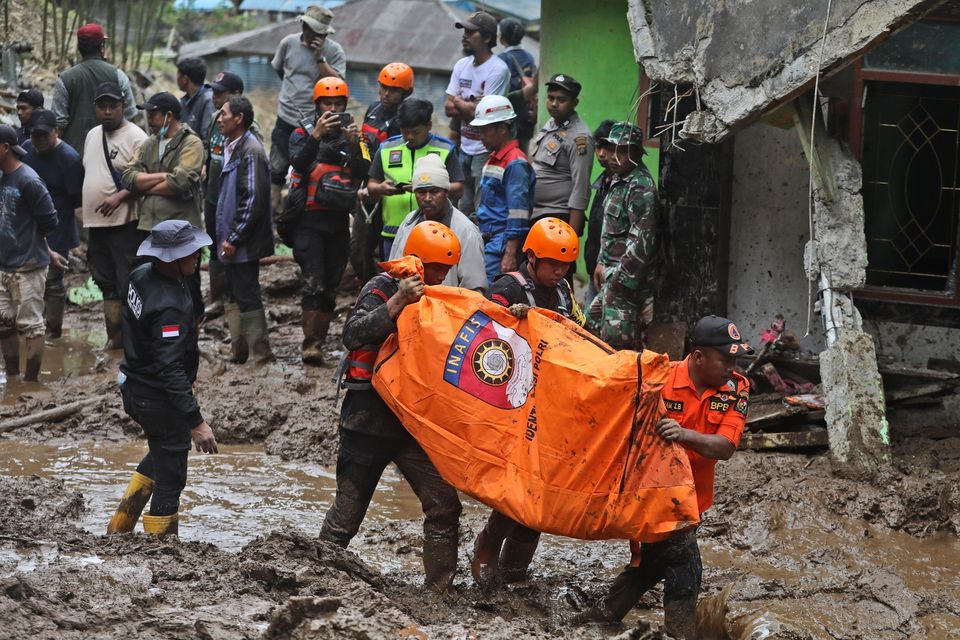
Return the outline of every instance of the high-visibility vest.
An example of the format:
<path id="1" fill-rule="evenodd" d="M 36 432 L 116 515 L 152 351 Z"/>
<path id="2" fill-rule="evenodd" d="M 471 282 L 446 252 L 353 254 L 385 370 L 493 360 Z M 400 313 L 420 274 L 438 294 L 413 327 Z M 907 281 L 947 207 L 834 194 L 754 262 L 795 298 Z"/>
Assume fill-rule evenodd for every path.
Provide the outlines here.
<path id="1" fill-rule="evenodd" d="M 385 179 L 397 183 L 412 183 L 413 169 L 416 160 L 431 153 L 437 154 L 444 163 L 455 148 L 454 142 L 437 135 L 431 135 L 426 144 L 415 150 L 410 149 L 400 135 L 390 138 L 382 144 L 379 150 Z M 386 238 L 394 238 L 400 225 L 408 214 L 418 208 L 414 193 L 405 193 L 393 196 L 385 196 L 382 201 L 383 229 L 381 235 Z"/>

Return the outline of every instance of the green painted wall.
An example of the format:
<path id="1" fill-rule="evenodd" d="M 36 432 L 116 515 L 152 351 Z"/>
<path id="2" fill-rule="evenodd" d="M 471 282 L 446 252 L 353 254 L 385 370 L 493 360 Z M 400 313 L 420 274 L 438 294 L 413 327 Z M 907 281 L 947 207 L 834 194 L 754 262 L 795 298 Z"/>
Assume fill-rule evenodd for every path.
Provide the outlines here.
<path id="1" fill-rule="evenodd" d="M 635 59 L 627 19 L 627 0 L 604 0 L 596 2 L 581 0 L 542 0 L 541 9 L 540 62 L 541 97 L 539 103 L 539 122 L 544 123 L 550 118 L 545 110 L 545 94 L 542 84 L 554 73 L 567 73 L 577 79 L 583 86 L 577 113 L 592 130 L 604 119 L 635 121 L 640 69 Z M 655 178 L 658 178 L 659 149 L 647 147 L 645 162 Z M 595 163 L 594 176 L 599 175 L 599 166 Z"/>

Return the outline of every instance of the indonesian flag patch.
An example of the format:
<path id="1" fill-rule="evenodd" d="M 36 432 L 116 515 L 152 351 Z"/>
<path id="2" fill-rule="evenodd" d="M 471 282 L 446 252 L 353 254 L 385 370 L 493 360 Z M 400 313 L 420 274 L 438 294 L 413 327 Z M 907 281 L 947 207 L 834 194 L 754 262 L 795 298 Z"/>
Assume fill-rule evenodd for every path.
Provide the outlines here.
<path id="1" fill-rule="evenodd" d="M 162 338 L 172 338 L 179 337 L 180 333 L 180 325 L 163 325 L 162 328 Z"/>

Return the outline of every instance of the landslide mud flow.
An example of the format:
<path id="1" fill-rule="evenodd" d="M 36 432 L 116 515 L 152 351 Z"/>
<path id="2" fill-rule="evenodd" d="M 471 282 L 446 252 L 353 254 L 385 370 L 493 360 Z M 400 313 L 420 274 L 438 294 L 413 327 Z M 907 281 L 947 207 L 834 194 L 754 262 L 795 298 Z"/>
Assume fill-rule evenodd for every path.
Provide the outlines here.
<path id="1" fill-rule="evenodd" d="M 625 542 L 581 542 L 546 536 L 534 562 L 533 579 L 491 596 L 478 592 L 469 576 L 468 556 L 488 509 L 465 498 L 456 596 L 439 597 L 424 590 L 420 561 L 421 521 L 417 499 L 393 469 L 386 474 L 360 533 L 346 552 L 315 537 L 333 494 L 337 410 L 332 375 L 340 324 L 330 332 L 331 366 L 306 370 L 300 365 L 296 266 L 282 262 L 262 270 L 272 341 L 279 362 L 263 368 L 229 365 L 222 319 L 209 320 L 201 334 L 202 361 L 198 391 L 201 404 L 225 451 L 219 456 L 192 456 L 180 540 L 160 540 L 140 535 L 101 536 L 127 476 L 144 450 L 138 427 L 123 415 L 115 385 L 117 356 L 102 353 L 99 306 L 69 308 L 68 337 L 49 347 L 40 385 L 7 384 L 0 407 L 0 423 L 84 400 L 81 410 L 60 419 L 18 428 L 0 438 L 0 638 L 112 638 L 661 638 L 660 589 L 647 594 L 621 627 L 568 627 L 563 620 L 598 598 L 630 555 Z M 702 638 L 955 638 L 960 634 L 960 439 L 899 441 L 886 477 L 872 485 L 832 477 L 827 456 L 741 453 L 718 465 L 717 501 L 699 532 L 705 568 L 701 608 Z M 344 312 L 353 300 L 346 292 L 339 302 Z"/>

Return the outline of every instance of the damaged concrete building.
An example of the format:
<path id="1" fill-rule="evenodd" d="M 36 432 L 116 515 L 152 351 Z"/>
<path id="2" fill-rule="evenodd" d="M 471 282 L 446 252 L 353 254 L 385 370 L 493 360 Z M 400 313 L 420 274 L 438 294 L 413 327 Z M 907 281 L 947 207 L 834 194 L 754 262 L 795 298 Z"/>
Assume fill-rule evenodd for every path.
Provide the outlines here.
<path id="1" fill-rule="evenodd" d="M 667 337 L 681 335 L 688 323 L 705 313 L 727 314 L 756 342 L 778 313 L 797 335 L 808 366 L 822 384 L 829 444 L 840 469 L 854 475 L 871 474 L 888 454 L 889 424 L 896 430 L 960 429 L 960 403 L 956 383 L 960 367 L 960 286 L 957 273 L 960 254 L 960 0 L 812 0 L 808 2 L 729 0 L 630 0 L 601 10 L 626 12 L 634 62 L 640 64 L 634 111 L 652 146 L 657 148 L 667 269 L 657 304 L 657 318 Z M 543 0 L 542 75 L 562 71 L 576 74 L 575 61 L 554 51 L 556 38 L 574 35 L 587 8 L 562 0 Z M 617 117 L 624 107 L 611 104 L 608 117 Z M 603 37 L 616 42 L 616 27 Z M 604 64 L 596 58 L 582 66 Z M 551 67 L 562 59 L 565 69 Z"/>

